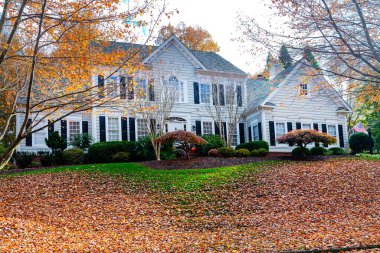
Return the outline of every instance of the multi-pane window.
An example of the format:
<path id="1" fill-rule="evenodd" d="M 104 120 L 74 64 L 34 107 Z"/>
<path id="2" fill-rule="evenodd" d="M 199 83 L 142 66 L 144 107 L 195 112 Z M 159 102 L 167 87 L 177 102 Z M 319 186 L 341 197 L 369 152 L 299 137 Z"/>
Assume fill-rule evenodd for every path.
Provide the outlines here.
<path id="1" fill-rule="evenodd" d="M 118 95 L 118 78 L 114 76 L 110 76 L 107 83 L 107 92 L 109 97 L 117 97 Z"/>
<path id="2" fill-rule="evenodd" d="M 210 85 L 208 84 L 201 84 L 200 87 L 200 91 L 201 103 L 210 103 L 211 92 Z"/>
<path id="3" fill-rule="evenodd" d="M 238 144 L 238 136 L 237 129 L 236 126 L 233 132 L 233 135 L 232 146 L 237 146 Z"/>
<path id="4" fill-rule="evenodd" d="M 300 84 L 300 89 L 299 94 L 302 96 L 307 96 L 308 94 L 308 85 L 306 82 L 305 84 L 303 83 Z"/>
<path id="5" fill-rule="evenodd" d="M 146 99 L 147 97 L 147 84 L 146 79 L 137 79 L 136 82 L 136 88 L 135 90 L 136 98 L 141 99 Z"/>
<path id="6" fill-rule="evenodd" d="M 174 101 L 182 103 L 185 102 L 185 91 L 184 82 L 178 80 L 176 76 L 173 75 L 169 77 L 169 86 L 173 89 Z"/>
<path id="7" fill-rule="evenodd" d="M 226 85 L 225 88 L 226 95 L 225 93 L 226 101 L 226 103 L 232 105 L 234 104 L 235 98 L 235 90 L 234 85 Z"/>
<path id="8" fill-rule="evenodd" d="M 302 124 L 302 129 L 312 129 L 311 124 L 309 123 L 306 123 Z"/>
<path id="9" fill-rule="evenodd" d="M 69 135 L 69 139 L 73 138 L 76 135 L 80 134 L 80 122 L 78 121 L 69 121 L 69 127 L 68 131 Z"/>
<path id="10" fill-rule="evenodd" d="M 45 128 L 37 132 L 33 133 L 33 135 L 32 135 L 34 139 L 34 145 L 45 145 L 45 139 L 47 136 L 47 128 Z M 42 125 L 47 123 L 44 121 L 41 122 L 41 123 L 36 126 L 36 128 L 38 128 Z"/>
<path id="11" fill-rule="evenodd" d="M 138 140 L 139 140 L 147 136 L 148 136 L 148 129 L 146 123 L 144 119 L 137 119 L 137 136 Z"/>
<path id="12" fill-rule="evenodd" d="M 258 125 L 256 125 L 252 127 L 253 136 L 252 134 L 252 136 L 254 141 L 255 141 L 259 140 L 259 130 Z"/>
<path id="13" fill-rule="evenodd" d="M 276 129 L 275 134 L 276 132 L 276 138 L 277 138 L 283 135 L 283 133 L 284 135 L 286 131 L 285 127 L 285 123 L 276 123 Z"/>
<path id="14" fill-rule="evenodd" d="M 334 137 L 338 137 L 337 136 L 336 126 L 334 125 L 327 125 L 327 133 L 332 136 Z"/>
<path id="15" fill-rule="evenodd" d="M 212 122 L 203 122 L 203 135 L 207 134 L 211 134 L 213 133 L 212 130 Z"/>
<path id="16" fill-rule="evenodd" d="M 120 139 L 119 123 L 119 119 L 116 117 L 108 117 L 108 141 L 119 141 Z"/>

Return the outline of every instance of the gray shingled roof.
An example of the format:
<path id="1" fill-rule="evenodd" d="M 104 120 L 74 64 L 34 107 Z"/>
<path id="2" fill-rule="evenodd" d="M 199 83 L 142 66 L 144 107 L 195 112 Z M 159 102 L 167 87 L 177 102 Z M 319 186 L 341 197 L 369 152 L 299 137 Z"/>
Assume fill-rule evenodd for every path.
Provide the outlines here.
<path id="1" fill-rule="evenodd" d="M 226 72 L 238 74 L 247 74 L 241 70 L 225 59 L 216 53 L 213 52 L 197 51 L 190 50 L 197 59 L 205 66 L 207 70 L 216 71 Z M 123 51 L 134 50 L 141 50 L 140 52 L 141 60 L 147 57 L 159 47 L 157 46 L 143 45 L 139 44 L 120 42 L 110 41 L 106 47 L 103 47 L 104 52 L 109 53 L 114 51 L 118 51 L 123 50 Z M 95 46 L 98 44 L 94 43 L 93 45 Z"/>

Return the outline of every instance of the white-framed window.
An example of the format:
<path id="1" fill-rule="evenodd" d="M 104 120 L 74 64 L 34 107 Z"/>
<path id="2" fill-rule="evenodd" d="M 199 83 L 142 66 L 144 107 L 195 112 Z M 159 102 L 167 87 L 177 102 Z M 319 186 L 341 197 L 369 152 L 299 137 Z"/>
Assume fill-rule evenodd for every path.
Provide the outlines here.
<path id="1" fill-rule="evenodd" d="M 201 123 L 203 124 L 203 135 L 209 134 L 213 134 L 212 122 L 205 122 Z"/>
<path id="2" fill-rule="evenodd" d="M 201 103 L 210 103 L 211 92 L 211 88 L 210 84 L 202 84 L 201 82 L 200 87 L 200 93 Z"/>
<path id="3" fill-rule="evenodd" d="M 259 130 L 258 125 L 256 125 L 252 127 L 252 133 L 253 133 L 252 135 L 253 141 L 258 141 L 259 139 Z"/>
<path id="4" fill-rule="evenodd" d="M 135 80 L 136 84 L 135 91 L 135 97 L 138 99 L 147 99 L 147 79 L 144 79 L 140 78 Z"/>
<path id="5" fill-rule="evenodd" d="M 332 136 L 336 138 L 337 138 L 337 134 L 336 125 L 327 125 L 327 133 Z"/>
<path id="6" fill-rule="evenodd" d="M 234 85 L 225 85 L 225 90 L 226 104 L 228 104 L 233 105 L 235 102 L 235 89 Z"/>
<path id="7" fill-rule="evenodd" d="M 232 135 L 232 146 L 237 146 L 238 144 L 238 132 L 237 127 L 235 127 Z M 233 125 L 231 124 L 228 125 L 229 128 L 233 128 Z M 226 134 L 229 135 L 229 133 L 230 129 L 228 129 Z"/>
<path id="8" fill-rule="evenodd" d="M 185 101 L 185 84 L 183 81 L 179 81 L 177 77 L 173 75 L 172 74 L 169 78 L 169 86 L 173 89 L 175 102 L 180 103 L 184 103 Z"/>
<path id="9" fill-rule="evenodd" d="M 109 97 L 114 97 L 118 96 L 119 92 L 118 77 L 114 76 L 112 76 L 108 78 L 107 83 L 107 92 Z"/>
<path id="10" fill-rule="evenodd" d="M 148 136 L 149 132 L 148 134 L 148 129 L 146 123 L 144 119 L 137 119 L 137 139 L 139 140 L 147 136 Z"/>
<path id="11" fill-rule="evenodd" d="M 280 122 L 276 122 L 275 127 L 275 134 L 276 138 L 277 138 L 285 134 L 286 132 L 286 128 L 285 123 Z"/>
<path id="12" fill-rule="evenodd" d="M 32 134 L 33 138 L 33 146 L 45 146 L 46 144 L 44 139 L 48 137 L 47 128 L 44 128 L 39 131 Z M 44 125 L 46 125 L 46 121 L 45 120 L 41 122 L 34 127 L 36 129 Z M 36 121 L 38 121 L 37 119 Z"/>
<path id="13" fill-rule="evenodd" d="M 299 94 L 301 96 L 307 96 L 309 95 L 308 88 L 308 84 L 306 83 L 301 83 L 299 89 L 300 87 Z"/>
<path id="14" fill-rule="evenodd" d="M 81 132 L 81 122 L 79 121 L 69 121 L 68 124 L 69 128 L 68 129 L 69 140 L 75 136 L 76 135 L 80 134 Z"/>
<path id="15" fill-rule="evenodd" d="M 119 141 L 120 139 L 119 121 L 119 118 L 117 117 L 108 117 L 108 121 L 107 130 L 108 141 Z"/>
<path id="16" fill-rule="evenodd" d="M 310 123 L 302 123 L 302 129 L 306 129 L 304 130 L 308 129 L 312 129 L 312 124 Z"/>

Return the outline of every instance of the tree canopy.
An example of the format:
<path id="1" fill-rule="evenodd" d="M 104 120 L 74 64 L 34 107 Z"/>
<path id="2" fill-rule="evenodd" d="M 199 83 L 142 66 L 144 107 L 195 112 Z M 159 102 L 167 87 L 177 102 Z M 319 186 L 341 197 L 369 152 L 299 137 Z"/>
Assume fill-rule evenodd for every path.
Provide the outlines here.
<path id="1" fill-rule="evenodd" d="M 318 143 L 331 144 L 336 143 L 336 138 L 325 133 L 319 132 L 315 130 L 309 130 L 294 130 L 287 133 L 277 138 L 277 141 L 280 143 L 296 144 L 297 146 L 305 148 L 307 144 L 313 143 L 314 142 Z"/>
<path id="2" fill-rule="evenodd" d="M 176 27 L 171 24 L 165 25 L 161 27 L 158 33 L 156 44 L 158 45 L 162 43 L 173 34 L 177 36 L 185 46 L 192 50 L 206 51 L 211 52 L 219 52 L 220 49 L 218 45 L 213 39 L 210 33 L 206 30 L 199 26 L 187 26 L 184 22 L 180 22 Z"/>

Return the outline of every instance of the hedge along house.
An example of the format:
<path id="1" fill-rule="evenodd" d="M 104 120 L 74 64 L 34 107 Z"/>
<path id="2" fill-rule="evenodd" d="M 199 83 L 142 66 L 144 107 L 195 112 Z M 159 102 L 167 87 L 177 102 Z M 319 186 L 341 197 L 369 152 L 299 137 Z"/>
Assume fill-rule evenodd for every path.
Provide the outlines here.
<path id="1" fill-rule="evenodd" d="M 92 84 L 98 87 L 99 99 L 109 96 L 116 97 L 113 104 L 95 108 L 90 111 L 72 114 L 42 130 L 28 136 L 18 147 L 18 151 L 50 151 L 45 144 L 45 139 L 50 132 L 58 131 L 62 137 L 68 140 L 75 134 L 89 133 L 95 142 L 128 140 L 135 141 L 148 135 L 147 125 L 134 105 L 138 99 L 145 99 L 151 101 L 159 100 L 157 89 L 162 80 L 158 80 L 153 73 L 158 73 L 175 89 L 175 100 L 174 107 L 166 121 L 164 126 L 155 126 L 165 128 L 166 132 L 178 130 L 192 131 L 198 135 L 209 134 L 219 134 L 220 130 L 214 119 L 209 112 L 210 107 L 215 101 L 214 95 L 222 102 L 220 108 L 224 112 L 230 99 L 226 94 L 233 94 L 232 102 L 236 104 L 243 111 L 246 107 L 246 88 L 247 74 L 214 52 L 193 51 L 185 47 L 174 34 L 159 46 L 144 46 L 136 44 L 117 42 L 110 42 L 106 50 L 110 52 L 121 50 L 142 49 L 139 56 L 143 67 L 132 75 L 129 71 L 121 70 L 114 73 L 115 68 L 100 66 L 96 67 L 92 76 Z M 239 119 L 232 138 L 231 143 L 236 145 L 247 140 L 246 128 L 244 119 Z M 24 115 L 19 113 L 16 118 L 16 130 L 18 131 Z M 230 128 L 228 121 L 224 116 L 222 124 L 225 132 Z M 48 124 L 47 119 L 40 124 Z M 104 79 L 112 73 L 111 78 Z"/>
<path id="2" fill-rule="evenodd" d="M 297 129 L 313 129 L 327 133 L 337 138 L 337 143 L 324 147 L 336 147 L 347 148 L 348 142 L 346 115 L 351 112 L 351 108 L 333 87 L 329 84 L 327 80 L 314 69 L 303 58 L 285 70 L 278 64 L 271 66 L 268 81 L 261 77 L 255 80 L 251 79 L 247 81 L 247 89 L 253 99 L 248 102 L 248 108 L 245 114 L 249 140 L 264 140 L 269 143 L 271 152 L 290 152 L 294 147 L 284 144 L 280 144 L 276 142 L 276 138 L 290 131 Z M 318 146 L 318 143 L 308 144 L 309 147 Z"/>

